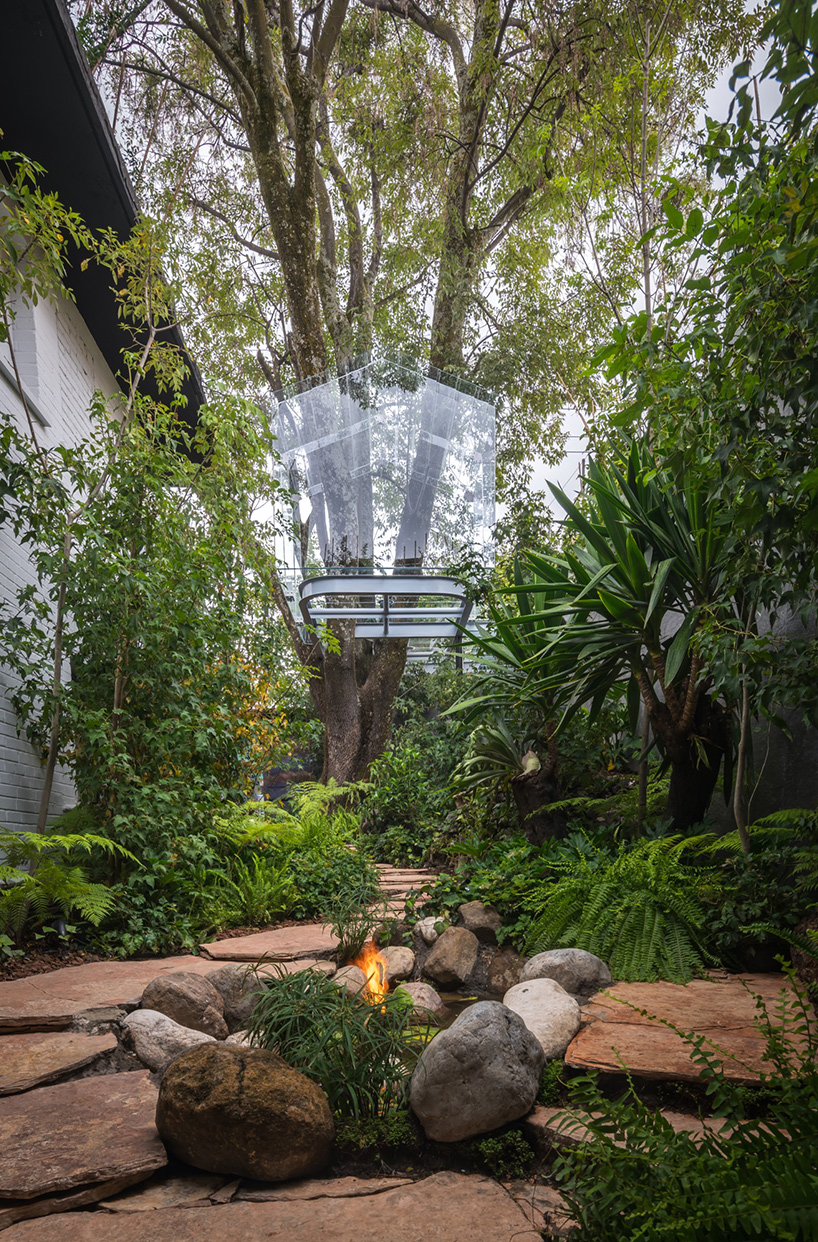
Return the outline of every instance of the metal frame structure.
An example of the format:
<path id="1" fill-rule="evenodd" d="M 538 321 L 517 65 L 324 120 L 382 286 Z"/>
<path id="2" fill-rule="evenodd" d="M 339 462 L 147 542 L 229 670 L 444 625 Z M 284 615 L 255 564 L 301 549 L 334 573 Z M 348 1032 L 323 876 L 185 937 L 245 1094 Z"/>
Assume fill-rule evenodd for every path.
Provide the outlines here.
<path id="1" fill-rule="evenodd" d="M 381 570 L 330 568 L 328 572 L 306 578 L 299 586 L 299 605 L 304 625 L 314 631 L 327 621 L 339 619 L 355 620 L 355 637 L 373 640 L 387 638 L 424 639 L 459 639 L 470 615 L 473 603 L 466 597 L 465 586 L 451 575 L 416 569 Z"/>

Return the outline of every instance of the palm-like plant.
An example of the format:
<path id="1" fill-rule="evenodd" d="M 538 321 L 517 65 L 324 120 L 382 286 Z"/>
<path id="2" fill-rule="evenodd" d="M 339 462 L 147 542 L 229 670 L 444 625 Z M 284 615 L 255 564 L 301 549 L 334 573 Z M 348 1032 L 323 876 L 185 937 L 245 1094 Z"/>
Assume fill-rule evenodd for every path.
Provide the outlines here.
<path id="1" fill-rule="evenodd" d="M 518 610 L 503 605 L 492 609 L 494 635 L 476 641 L 489 658 L 500 662 L 505 650 L 527 697 L 540 696 L 561 705 L 565 717 L 588 704 L 593 718 L 615 683 L 626 682 L 634 727 L 641 698 L 657 742 L 672 765 L 668 809 L 678 830 L 701 820 L 709 804 L 722 760 L 730 745 L 728 713 L 709 689 L 708 672 L 695 638 L 705 621 L 735 622 L 738 610 L 725 585 L 731 538 L 726 516 L 707 501 L 706 485 L 687 475 L 678 482 L 659 468 L 646 446 L 633 443 L 625 467 L 590 464 L 584 509 L 579 509 L 556 486 L 551 489 L 568 515 L 568 531 L 577 537 L 560 556 L 528 552 L 521 558 L 516 585 L 508 589 L 517 600 Z"/>

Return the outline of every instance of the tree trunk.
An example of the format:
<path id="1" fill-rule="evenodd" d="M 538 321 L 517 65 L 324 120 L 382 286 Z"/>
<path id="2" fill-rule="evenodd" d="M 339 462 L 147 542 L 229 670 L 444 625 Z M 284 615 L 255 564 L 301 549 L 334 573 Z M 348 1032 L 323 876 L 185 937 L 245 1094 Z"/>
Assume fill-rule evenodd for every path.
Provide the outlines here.
<path id="1" fill-rule="evenodd" d="M 523 831 L 529 842 L 536 846 L 542 845 L 547 838 L 563 835 L 563 827 L 549 814 L 548 805 L 558 797 L 558 790 L 556 782 L 548 767 L 544 766 L 536 770 L 518 774 L 511 782 L 511 790 L 520 819 Z"/>
<path id="2" fill-rule="evenodd" d="M 399 639 L 378 640 L 373 643 L 354 638 L 354 621 L 335 622 L 331 628 L 338 641 L 338 650 L 327 650 L 323 657 L 321 675 L 310 683 L 314 701 L 325 730 L 322 781 L 334 780 L 340 784 L 366 779 L 371 763 L 383 753 L 391 737 L 395 699 L 406 661 L 407 641 Z"/>
<path id="3" fill-rule="evenodd" d="M 723 709 L 706 695 L 701 695 L 691 733 L 698 739 L 698 746 L 689 735 L 684 739 L 665 740 L 666 749 L 671 761 L 671 774 L 667 808 L 674 832 L 685 832 L 704 819 L 715 789 L 723 757 L 730 742 L 728 719 Z"/>

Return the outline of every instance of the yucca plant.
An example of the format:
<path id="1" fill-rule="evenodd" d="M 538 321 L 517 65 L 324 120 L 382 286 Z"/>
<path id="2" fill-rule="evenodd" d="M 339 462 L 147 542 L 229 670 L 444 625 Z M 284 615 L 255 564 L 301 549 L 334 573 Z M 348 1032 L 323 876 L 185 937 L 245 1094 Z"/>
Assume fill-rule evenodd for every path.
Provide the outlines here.
<path id="1" fill-rule="evenodd" d="M 695 893 L 700 874 L 682 859 L 687 843 L 675 836 L 622 848 L 612 860 L 579 855 L 573 859 L 554 861 L 552 869 L 560 878 L 530 896 L 526 904 L 536 913 L 527 941 L 526 952 L 531 955 L 556 947 L 578 947 L 592 952 L 608 963 L 615 979 L 643 981 L 665 979 L 682 984 L 716 960 L 707 948 L 706 933 L 707 910 Z"/>
<path id="2" fill-rule="evenodd" d="M 519 607 L 492 607 L 493 637 L 475 639 L 486 656 L 500 661 L 502 649 L 511 654 L 517 684 L 523 674 L 522 695 L 561 704 L 564 720 L 586 704 L 593 718 L 614 686 L 626 682 L 633 729 L 641 698 L 656 739 L 672 767 L 667 808 L 677 831 L 702 820 L 715 786 L 722 759 L 730 753 L 729 717 L 724 705 L 708 692 L 707 670 L 694 638 L 705 620 L 727 622 L 737 630 L 737 608 L 725 585 L 730 549 L 729 517 L 707 501 L 706 485 L 687 476 L 676 479 L 659 467 L 646 446 L 634 442 L 623 467 L 591 462 L 582 510 L 553 485 L 551 489 L 568 516 L 569 539 L 561 556 L 527 552 L 519 560 L 517 583 L 508 589 Z"/>
<path id="3" fill-rule="evenodd" d="M 55 912 L 65 918 L 76 914 L 97 926 L 113 906 L 114 898 L 106 885 L 90 881 L 76 858 L 77 854 L 98 851 L 138 861 L 131 852 L 109 839 L 93 833 L 58 833 L 16 832 L 0 829 L 0 847 L 5 859 L 0 865 L 0 931 L 11 932 L 18 942 L 28 923 L 46 924 Z"/>

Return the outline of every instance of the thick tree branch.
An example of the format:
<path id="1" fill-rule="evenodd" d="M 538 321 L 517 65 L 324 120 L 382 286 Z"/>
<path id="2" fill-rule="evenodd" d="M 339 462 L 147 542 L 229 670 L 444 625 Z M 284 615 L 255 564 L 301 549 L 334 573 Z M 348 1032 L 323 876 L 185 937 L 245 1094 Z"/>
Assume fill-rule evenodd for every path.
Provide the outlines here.
<path id="1" fill-rule="evenodd" d="M 250 104 L 254 101 L 254 94 L 251 84 L 235 60 L 228 55 L 221 42 L 180 0 L 164 0 L 165 4 L 178 19 L 207 46 L 230 80 L 234 82 Z M 206 12 L 210 6 L 204 6 Z"/>

